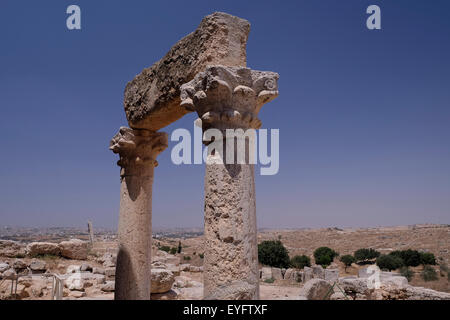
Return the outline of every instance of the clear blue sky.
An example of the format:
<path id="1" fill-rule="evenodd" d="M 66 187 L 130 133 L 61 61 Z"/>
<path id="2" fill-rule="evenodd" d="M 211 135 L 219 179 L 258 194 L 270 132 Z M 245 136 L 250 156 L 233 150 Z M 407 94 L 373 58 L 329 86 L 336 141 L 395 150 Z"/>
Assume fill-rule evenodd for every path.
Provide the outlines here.
<path id="1" fill-rule="evenodd" d="M 398 1 L 366 0 L 264 1 L 43 1 L 1 0 L 0 5 L 0 126 L 3 133 L 0 165 L 0 225 L 47 226 L 84 226 L 89 218 L 98 226 L 115 227 L 118 220 L 120 182 L 116 156 L 108 148 L 109 140 L 126 121 L 122 105 L 124 86 L 139 72 L 161 58 L 175 42 L 195 29 L 203 17 L 215 11 L 223 11 L 248 19 L 252 25 L 248 45 L 248 66 L 254 69 L 275 71 L 280 74 L 280 96 L 262 109 L 260 116 L 264 128 L 280 128 L 280 172 L 276 176 L 256 176 L 258 223 L 260 227 L 372 226 L 423 223 L 450 223 L 450 2 L 443 0 Z M 153 206 L 153 225 L 161 227 L 203 226 L 203 188 L 204 166 L 175 166 L 170 162 L 170 146 L 159 158 L 160 165 L 155 171 Z M 366 9 L 369 4 L 378 4 L 382 11 L 382 30 L 370 31 L 365 27 Z M 71 4 L 80 5 L 82 12 L 82 31 L 69 31 L 66 27 L 66 7 Z M 164 130 L 170 132 L 181 127 L 191 130 L 195 114 L 190 114 Z"/>

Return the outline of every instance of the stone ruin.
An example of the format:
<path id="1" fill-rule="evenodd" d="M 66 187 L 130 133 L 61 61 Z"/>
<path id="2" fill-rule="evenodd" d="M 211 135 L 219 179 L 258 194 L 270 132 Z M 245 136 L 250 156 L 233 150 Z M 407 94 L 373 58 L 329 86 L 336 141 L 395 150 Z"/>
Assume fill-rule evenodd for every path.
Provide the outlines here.
<path id="1" fill-rule="evenodd" d="M 153 173 L 157 163 L 156 158 L 168 145 L 167 133 L 158 131 L 190 112 L 197 112 L 203 131 L 213 128 L 223 131 L 227 129 L 258 129 L 261 125 L 258 114 L 262 106 L 278 96 L 278 73 L 257 71 L 246 68 L 246 44 L 250 28 L 249 21 L 224 13 L 216 12 L 204 18 L 196 30 L 176 43 L 162 59 L 143 71 L 127 84 L 124 95 L 124 107 L 129 127 L 122 127 L 110 143 L 110 149 L 120 156 L 121 197 L 118 234 L 119 242 L 115 289 L 115 299 L 127 299 L 149 300 L 151 290 L 151 243 L 152 239 L 151 216 Z M 259 299 L 259 275 L 257 253 L 257 236 L 254 177 L 254 165 L 249 163 L 225 165 L 207 161 L 205 179 L 205 231 L 204 298 L 209 299 Z M 224 154 L 209 154 L 208 161 L 219 156 L 225 157 L 227 140 L 226 136 L 223 140 Z M 246 155 L 252 147 L 251 142 L 245 147 Z"/>

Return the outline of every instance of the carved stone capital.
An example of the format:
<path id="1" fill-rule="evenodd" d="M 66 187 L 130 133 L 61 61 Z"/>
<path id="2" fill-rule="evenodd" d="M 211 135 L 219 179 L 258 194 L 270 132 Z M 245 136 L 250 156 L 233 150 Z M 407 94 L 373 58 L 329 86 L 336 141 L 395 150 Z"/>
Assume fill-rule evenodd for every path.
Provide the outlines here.
<path id="1" fill-rule="evenodd" d="M 119 154 L 120 159 L 117 163 L 121 168 L 126 170 L 139 169 L 146 166 L 151 166 L 155 167 L 158 165 L 156 158 L 159 154 L 168 147 L 168 137 L 166 132 L 155 132 L 147 130 L 138 130 L 125 127 L 121 127 L 116 135 L 111 140 L 109 149 Z"/>
<path id="2" fill-rule="evenodd" d="M 232 128 L 252 128 L 257 129 L 261 127 L 261 122 L 258 118 L 258 114 L 262 106 L 278 96 L 278 87 L 277 82 L 279 75 L 273 72 L 259 71 L 252 70 L 244 67 L 230 67 L 215 65 L 217 66 L 208 66 L 205 71 L 197 74 L 193 80 L 181 86 L 181 106 L 190 111 L 196 111 L 202 121 L 203 130 L 213 127 L 221 129 Z"/>

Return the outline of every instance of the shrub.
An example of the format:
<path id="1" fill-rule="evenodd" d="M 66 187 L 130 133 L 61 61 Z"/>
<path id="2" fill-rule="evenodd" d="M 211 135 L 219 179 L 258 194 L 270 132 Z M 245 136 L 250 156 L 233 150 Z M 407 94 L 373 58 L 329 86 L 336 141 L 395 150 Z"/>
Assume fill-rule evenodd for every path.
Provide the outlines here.
<path id="1" fill-rule="evenodd" d="M 168 246 L 162 246 L 161 245 L 160 250 L 164 251 L 168 253 L 169 252 L 171 248 Z"/>
<path id="2" fill-rule="evenodd" d="M 50 261 L 53 260 L 60 259 L 61 257 L 62 256 L 51 254 L 37 254 L 39 255 L 35 255 L 32 257 L 47 261 L 50 260 Z"/>
<path id="3" fill-rule="evenodd" d="M 172 247 L 172 249 L 171 247 L 169 253 L 174 255 L 175 254 L 177 253 L 177 248 L 176 247 Z"/>
<path id="4" fill-rule="evenodd" d="M 404 265 L 407 266 L 417 266 L 421 264 L 421 257 L 420 253 L 416 250 L 413 250 L 409 249 L 407 250 L 403 250 L 399 251 L 399 250 L 389 253 L 389 255 L 398 257 L 402 259 Z"/>
<path id="5" fill-rule="evenodd" d="M 386 269 L 390 271 L 393 270 L 397 269 L 403 266 L 403 262 L 402 259 L 397 256 L 393 255 L 380 255 L 376 260 L 376 262 L 377 266 L 381 269 Z"/>
<path id="6" fill-rule="evenodd" d="M 434 268 L 428 265 L 426 265 L 423 270 L 421 274 L 422 277 L 424 281 L 433 281 L 438 280 L 438 276 L 436 270 L 435 272 Z"/>
<path id="7" fill-rule="evenodd" d="M 290 262 L 288 253 L 286 249 L 281 242 L 282 241 L 265 241 L 261 242 L 258 246 L 258 256 L 259 262 L 265 265 L 276 267 L 284 268 L 288 267 Z"/>
<path id="8" fill-rule="evenodd" d="M 411 280 L 414 274 L 412 270 L 409 269 L 409 267 L 404 266 L 400 268 L 400 274 L 406 278 L 409 280 L 407 281 L 411 281 Z"/>
<path id="9" fill-rule="evenodd" d="M 421 252 L 420 255 L 420 264 L 424 265 L 436 265 L 436 261 L 435 257 L 433 253 L 425 252 Z"/>
<path id="10" fill-rule="evenodd" d="M 291 266 L 298 269 L 303 269 L 306 265 L 306 267 L 310 267 L 311 266 L 311 262 L 309 257 L 305 255 L 297 255 L 293 257 L 290 262 Z"/>
<path id="11" fill-rule="evenodd" d="M 200 253 L 199 256 L 202 260 L 204 258 L 204 254 L 202 253 Z"/>
<path id="12" fill-rule="evenodd" d="M 343 255 L 345 256 L 341 256 L 340 260 L 345 266 L 345 272 L 347 268 L 348 267 L 352 265 L 352 263 L 356 262 L 356 259 L 351 255 Z"/>
<path id="13" fill-rule="evenodd" d="M 449 269 L 446 263 L 444 262 L 443 262 L 439 265 L 440 271 L 441 276 L 444 276 L 444 273 L 447 273 L 448 276 L 449 272 Z"/>
<path id="14" fill-rule="evenodd" d="M 338 256 L 338 253 L 328 247 L 318 247 L 314 252 L 314 256 L 316 264 L 321 265 L 325 268 L 326 267 L 331 264 L 331 263 L 336 256 Z"/>
<path id="15" fill-rule="evenodd" d="M 273 283 L 275 281 L 274 278 L 270 278 L 263 281 L 266 283 Z"/>
<path id="16" fill-rule="evenodd" d="M 355 251 L 354 256 L 355 260 L 358 262 L 366 262 L 377 258 L 380 256 L 380 252 L 377 251 L 371 248 L 362 248 Z"/>
<path id="17" fill-rule="evenodd" d="M 189 256 L 183 256 L 183 259 L 186 260 L 191 260 L 191 257 Z"/>

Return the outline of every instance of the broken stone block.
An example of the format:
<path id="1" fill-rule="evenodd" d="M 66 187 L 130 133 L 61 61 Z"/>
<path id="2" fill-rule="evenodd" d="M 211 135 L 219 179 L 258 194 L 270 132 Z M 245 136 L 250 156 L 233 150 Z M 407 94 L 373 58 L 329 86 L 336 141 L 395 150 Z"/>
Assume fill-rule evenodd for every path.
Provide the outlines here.
<path id="1" fill-rule="evenodd" d="M 60 255 L 60 248 L 58 244 L 49 242 L 32 242 L 27 245 L 26 250 L 26 254 L 30 256 L 47 255 Z"/>
<path id="2" fill-rule="evenodd" d="M 274 268 L 273 266 L 272 271 L 272 278 L 275 280 L 282 280 L 283 278 L 283 276 L 280 268 Z"/>
<path id="3" fill-rule="evenodd" d="M 107 281 L 102 285 L 101 290 L 105 292 L 114 292 L 115 288 L 115 281 Z"/>
<path id="4" fill-rule="evenodd" d="M 68 241 L 63 241 L 59 244 L 61 251 L 61 255 L 66 258 L 71 259 L 79 260 L 83 260 L 87 259 L 88 249 L 88 242 L 77 239 L 72 239 Z"/>
<path id="5" fill-rule="evenodd" d="M 338 281 L 339 275 L 339 269 L 325 269 L 324 272 L 324 279 L 327 281 L 331 282 Z"/>
<path id="6" fill-rule="evenodd" d="M 8 263 L 6 262 L 4 263 L 0 263 L 0 273 L 1 273 L 9 269 L 10 267 Z"/>
<path id="7" fill-rule="evenodd" d="M 331 289 L 331 285 L 326 281 L 322 279 L 312 279 L 307 282 L 306 282 L 304 286 L 301 290 L 300 295 L 304 297 L 308 300 L 323 300 Z"/>
<path id="8" fill-rule="evenodd" d="M 204 71 L 207 65 L 239 66 L 246 67 L 246 44 L 250 28 L 249 21 L 221 12 L 217 12 L 205 17 L 196 30 L 176 43 L 162 59 L 149 68 L 145 69 L 130 82 L 126 86 L 124 96 L 124 106 L 129 125 L 132 129 L 145 129 L 156 131 L 172 123 L 191 111 L 180 106 L 180 86 L 192 80 L 197 73 Z"/>
<path id="9" fill-rule="evenodd" d="M 67 274 L 79 272 L 81 271 L 81 266 L 79 265 L 69 265 L 67 268 L 66 272 Z"/>
<path id="10" fill-rule="evenodd" d="M 261 280 L 263 281 L 274 278 L 272 276 L 272 268 L 268 267 L 263 267 L 261 270 Z"/>
<path id="11" fill-rule="evenodd" d="M 168 270 L 164 269 L 151 269 L 151 293 L 163 293 L 168 292 L 171 288 L 175 280 L 173 273 Z"/>
<path id="12" fill-rule="evenodd" d="M 313 277 L 315 278 L 324 279 L 325 275 L 325 273 L 323 267 L 319 265 L 315 265 L 312 267 Z"/>
<path id="13" fill-rule="evenodd" d="M 302 282 L 306 282 L 312 279 L 313 277 L 313 269 L 309 267 L 304 267 L 303 276 Z"/>
<path id="14" fill-rule="evenodd" d="M 45 272 L 46 270 L 46 263 L 44 261 L 38 260 L 33 259 L 31 263 L 30 264 L 30 269 L 34 272 Z"/>

